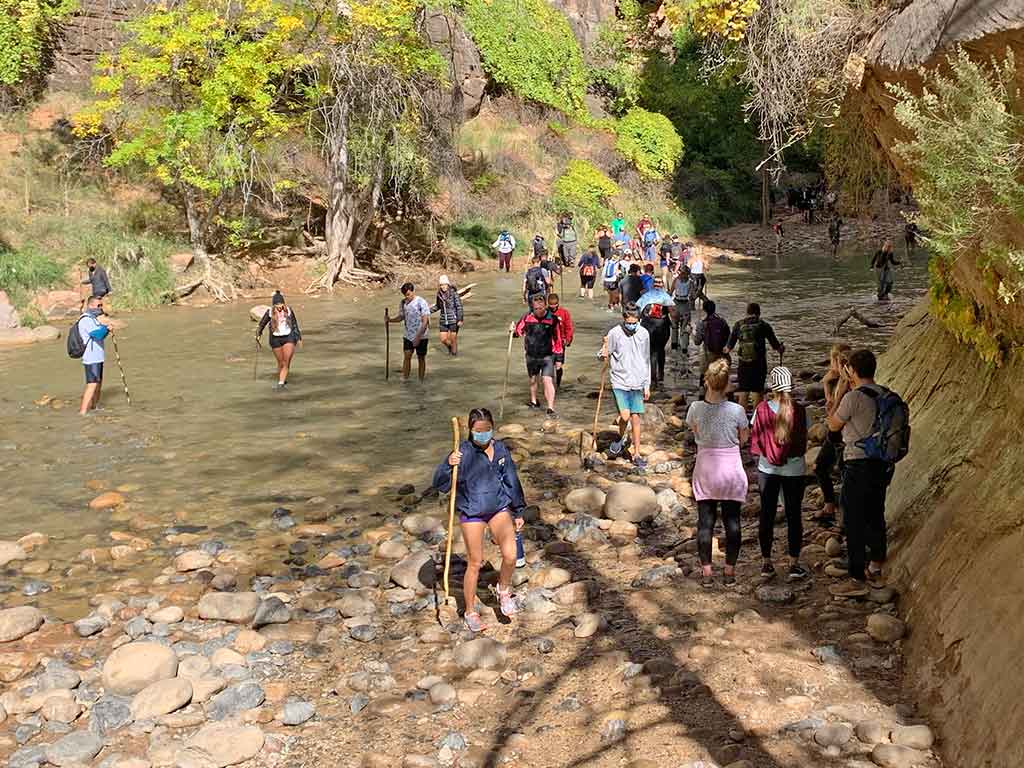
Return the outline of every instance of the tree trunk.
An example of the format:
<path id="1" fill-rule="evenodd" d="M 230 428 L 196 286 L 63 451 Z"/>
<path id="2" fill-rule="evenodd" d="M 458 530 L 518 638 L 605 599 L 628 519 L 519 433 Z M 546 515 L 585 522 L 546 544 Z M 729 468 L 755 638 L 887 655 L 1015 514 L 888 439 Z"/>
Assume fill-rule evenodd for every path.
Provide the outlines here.
<path id="1" fill-rule="evenodd" d="M 768 227 L 771 216 L 771 211 L 769 187 L 769 174 L 767 168 L 762 168 L 761 175 L 762 179 L 761 200 L 761 223 L 763 227 Z"/>
<path id="2" fill-rule="evenodd" d="M 185 204 L 187 221 L 189 229 L 190 241 L 193 253 L 197 260 L 206 259 L 208 255 L 205 243 L 205 229 L 203 223 L 203 218 L 198 208 L 195 191 L 187 184 L 182 184 L 182 193 Z"/>

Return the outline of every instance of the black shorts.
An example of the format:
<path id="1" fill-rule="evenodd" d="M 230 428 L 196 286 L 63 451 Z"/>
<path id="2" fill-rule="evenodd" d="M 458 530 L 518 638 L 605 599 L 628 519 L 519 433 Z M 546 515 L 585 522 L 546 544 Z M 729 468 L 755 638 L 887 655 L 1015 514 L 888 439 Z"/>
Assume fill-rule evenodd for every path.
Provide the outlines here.
<path id="1" fill-rule="evenodd" d="M 528 375 L 532 377 L 539 374 L 545 377 L 554 378 L 555 374 L 554 355 L 542 357 L 526 357 L 526 364 Z"/>
<path id="2" fill-rule="evenodd" d="M 427 355 L 428 339 L 426 338 L 421 339 L 418 345 L 413 345 L 412 341 L 403 336 L 403 350 L 407 351 L 411 351 L 415 350 L 417 356 L 423 358 Z"/>
<path id="3" fill-rule="evenodd" d="M 100 362 L 101 363 L 89 363 L 83 365 L 85 376 L 85 380 L 87 384 L 94 384 L 101 383 L 103 378 L 103 373 L 104 363 Z"/>
<path id="4" fill-rule="evenodd" d="M 459 326 L 458 323 L 440 323 L 440 330 L 441 332 L 458 334 L 459 330 Z"/>
<path id="5" fill-rule="evenodd" d="M 296 340 L 293 335 L 281 336 L 274 336 L 272 333 L 269 338 L 269 344 L 272 349 L 280 348 L 288 344 L 295 344 Z"/>
<path id="6" fill-rule="evenodd" d="M 619 290 L 619 285 L 618 281 L 604 281 L 604 287 L 606 291 L 611 292 Z"/>
<path id="7" fill-rule="evenodd" d="M 765 383 L 767 376 L 767 362 L 759 362 L 750 363 L 739 363 L 737 369 L 737 391 L 763 394 L 765 390 Z"/>
<path id="8" fill-rule="evenodd" d="M 586 276 L 581 274 L 580 277 L 581 287 L 587 289 L 593 289 L 596 279 L 594 275 Z"/>
<path id="9" fill-rule="evenodd" d="M 560 363 L 564 364 L 565 360 L 565 352 L 561 353 L 556 353 L 552 355 L 553 359 L 555 363 Z"/>

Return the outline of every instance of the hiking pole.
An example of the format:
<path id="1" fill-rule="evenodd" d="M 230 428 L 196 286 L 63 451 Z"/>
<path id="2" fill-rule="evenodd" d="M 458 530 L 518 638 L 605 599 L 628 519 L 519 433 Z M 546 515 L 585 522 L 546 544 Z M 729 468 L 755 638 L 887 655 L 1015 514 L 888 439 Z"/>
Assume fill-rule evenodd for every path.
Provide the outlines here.
<path id="1" fill-rule="evenodd" d="M 260 353 L 262 348 L 259 337 L 255 337 L 256 349 L 256 353 L 254 359 L 253 374 L 253 378 L 255 381 L 258 377 L 258 368 Z"/>
<path id="2" fill-rule="evenodd" d="M 458 472 L 459 468 L 457 464 L 452 469 L 452 477 L 449 501 L 449 514 L 446 549 L 443 576 L 443 580 L 446 604 L 450 594 L 449 583 L 450 562 L 452 548 L 457 490 Z M 460 441 L 461 431 L 458 418 L 452 416 L 453 452 L 458 450 Z"/>
<path id="3" fill-rule="evenodd" d="M 386 381 L 389 380 L 390 366 L 390 327 L 389 310 L 386 306 L 385 311 L 385 320 L 386 342 L 385 347 L 386 351 L 385 360 L 385 377 Z"/>
<path id="4" fill-rule="evenodd" d="M 597 451 L 597 431 L 601 404 L 609 363 L 608 359 L 606 358 L 603 365 L 601 379 L 595 412 L 592 434 L 592 450 Z"/>
<path id="5" fill-rule="evenodd" d="M 510 369 L 511 353 L 514 335 L 514 330 L 510 330 L 507 351 L 505 376 L 499 412 L 499 419 L 503 418 L 503 413 L 505 401 L 507 393 Z"/>
<path id="6" fill-rule="evenodd" d="M 125 373 L 119 353 L 116 336 L 112 331 L 110 335 L 112 339 L 114 348 L 116 361 L 118 366 L 127 403 L 130 407 L 131 401 L 129 391 L 127 386 Z"/>

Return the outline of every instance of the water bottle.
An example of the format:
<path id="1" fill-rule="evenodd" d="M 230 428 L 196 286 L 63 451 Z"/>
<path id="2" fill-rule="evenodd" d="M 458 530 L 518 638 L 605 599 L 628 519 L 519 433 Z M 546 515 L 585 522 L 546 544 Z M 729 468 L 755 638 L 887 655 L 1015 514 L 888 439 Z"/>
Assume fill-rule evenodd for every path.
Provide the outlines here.
<path id="1" fill-rule="evenodd" d="M 516 532 L 516 567 L 524 567 L 526 564 L 522 533 L 520 532 Z"/>

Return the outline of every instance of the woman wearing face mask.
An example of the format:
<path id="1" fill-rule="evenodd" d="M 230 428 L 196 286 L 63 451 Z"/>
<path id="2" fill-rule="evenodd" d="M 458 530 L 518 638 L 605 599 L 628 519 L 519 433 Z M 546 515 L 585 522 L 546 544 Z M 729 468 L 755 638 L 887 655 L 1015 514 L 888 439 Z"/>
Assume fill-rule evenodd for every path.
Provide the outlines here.
<path id="1" fill-rule="evenodd" d="M 479 572 L 483 562 L 483 538 L 485 528 L 489 528 L 502 556 L 497 593 L 502 613 L 509 618 L 519 610 L 511 590 L 511 580 L 517 561 L 517 532 L 523 528 L 522 513 L 526 506 L 522 487 L 509 449 L 500 441 L 493 440 L 494 420 L 487 408 L 475 408 L 469 414 L 468 421 L 470 436 L 436 468 L 432 485 L 444 494 L 451 489 L 452 467 L 459 466 L 456 507 L 467 552 L 467 567 L 463 580 L 466 626 L 475 633 L 486 629 L 477 610 L 476 599 Z"/>
<path id="2" fill-rule="evenodd" d="M 286 387 L 291 361 L 295 352 L 296 344 L 301 345 L 302 337 L 297 320 L 293 311 L 285 302 L 284 296 L 278 291 L 274 292 L 271 308 L 265 313 L 259 324 L 256 335 L 257 343 L 261 340 L 264 328 L 269 324 L 271 328 L 269 342 L 277 361 L 278 369 L 278 381 L 273 388 L 280 390 Z"/>

